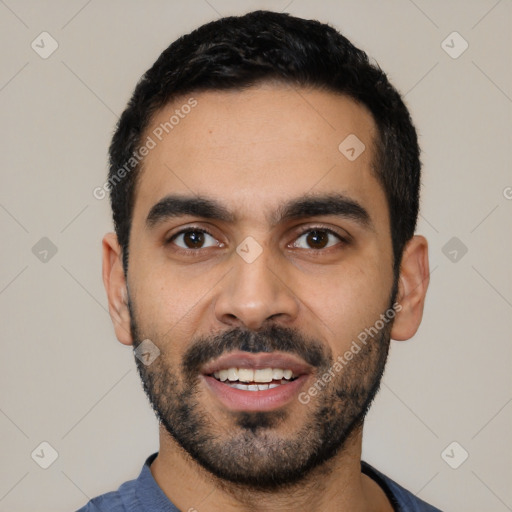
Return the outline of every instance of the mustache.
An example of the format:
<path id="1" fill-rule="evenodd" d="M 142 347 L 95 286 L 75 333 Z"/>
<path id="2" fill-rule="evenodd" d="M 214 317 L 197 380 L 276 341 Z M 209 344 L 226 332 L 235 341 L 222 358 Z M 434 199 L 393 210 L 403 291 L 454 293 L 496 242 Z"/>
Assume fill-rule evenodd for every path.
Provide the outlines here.
<path id="1" fill-rule="evenodd" d="M 241 351 L 252 353 L 281 351 L 297 355 L 313 367 L 329 367 L 332 360 L 332 353 L 330 349 L 316 340 L 308 338 L 295 329 L 273 325 L 267 329 L 256 332 L 237 328 L 218 334 L 196 340 L 187 350 L 182 361 L 182 369 L 185 375 L 197 375 L 201 367 L 212 359 L 216 359 L 226 353 Z"/>

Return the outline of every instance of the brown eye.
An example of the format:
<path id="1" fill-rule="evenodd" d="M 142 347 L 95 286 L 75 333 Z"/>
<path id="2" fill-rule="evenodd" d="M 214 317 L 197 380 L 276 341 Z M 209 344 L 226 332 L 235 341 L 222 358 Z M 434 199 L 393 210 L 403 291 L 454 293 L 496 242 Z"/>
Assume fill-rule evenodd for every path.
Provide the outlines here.
<path id="1" fill-rule="evenodd" d="M 297 239 L 297 240 L 292 246 L 304 249 L 311 249 L 320 250 L 328 248 L 334 245 L 340 241 L 345 242 L 346 240 L 332 230 L 321 228 L 316 228 L 314 229 L 310 229 L 302 233 Z M 298 242 L 303 239 L 306 246 Z"/>
<path id="2" fill-rule="evenodd" d="M 308 233 L 306 239 L 309 246 L 316 249 L 321 249 L 325 248 L 329 241 L 328 235 L 324 232 L 315 230 Z"/>
<path id="3" fill-rule="evenodd" d="M 180 232 L 171 237 L 168 243 L 175 243 L 179 247 L 185 250 L 191 250 L 200 249 L 217 245 L 215 238 L 205 230 L 199 229 L 187 229 Z M 214 243 L 204 246 L 205 242 L 208 242 L 208 238 L 212 239 Z"/>

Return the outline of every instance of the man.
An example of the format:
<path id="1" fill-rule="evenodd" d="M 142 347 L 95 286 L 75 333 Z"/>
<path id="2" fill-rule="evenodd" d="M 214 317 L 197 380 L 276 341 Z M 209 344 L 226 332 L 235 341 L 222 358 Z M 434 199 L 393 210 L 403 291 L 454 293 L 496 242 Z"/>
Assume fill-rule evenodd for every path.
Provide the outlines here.
<path id="1" fill-rule="evenodd" d="M 134 346 L 136 362 L 145 390 L 160 421 L 160 451 L 148 458 L 138 479 L 125 483 L 116 491 L 91 500 L 81 511 L 386 511 L 437 511 L 361 460 L 363 421 L 381 381 L 390 341 L 411 339 L 421 321 L 429 274 L 427 240 L 414 234 L 419 205 L 420 165 L 416 133 L 403 102 L 382 71 L 369 63 L 367 55 L 328 25 L 271 12 L 258 11 L 209 23 L 173 43 L 142 78 L 119 122 L 111 144 L 109 184 L 116 233 L 107 234 L 103 241 L 103 276 L 116 335 L 121 343 Z"/>

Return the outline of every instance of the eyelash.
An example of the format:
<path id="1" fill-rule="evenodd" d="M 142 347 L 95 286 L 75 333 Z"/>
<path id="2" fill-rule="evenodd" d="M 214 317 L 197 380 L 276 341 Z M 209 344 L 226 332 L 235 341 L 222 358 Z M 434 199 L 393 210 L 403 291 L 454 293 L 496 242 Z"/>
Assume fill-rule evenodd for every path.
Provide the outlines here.
<path id="1" fill-rule="evenodd" d="M 297 234 L 296 239 L 307 233 L 314 231 L 321 231 L 333 235 L 339 239 L 342 245 L 348 245 L 350 241 L 349 237 L 345 237 L 333 230 L 323 226 L 308 226 L 303 229 Z M 215 235 L 205 228 L 190 226 L 174 234 L 163 243 L 167 246 L 171 244 L 178 236 L 190 232 L 198 232 L 208 234 L 215 239 Z M 176 251 L 186 254 L 190 254 L 199 255 L 201 249 L 207 249 L 209 248 L 189 249 L 183 249 L 182 247 L 176 246 Z M 331 249 L 339 244 L 334 244 L 336 245 L 322 249 L 309 249 L 309 250 L 317 253 Z"/>

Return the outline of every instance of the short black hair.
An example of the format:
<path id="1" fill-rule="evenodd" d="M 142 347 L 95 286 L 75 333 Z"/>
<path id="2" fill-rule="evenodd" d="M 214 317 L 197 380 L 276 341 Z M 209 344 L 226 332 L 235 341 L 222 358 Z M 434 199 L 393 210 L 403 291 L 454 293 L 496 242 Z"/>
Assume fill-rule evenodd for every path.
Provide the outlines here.
<path id="1" fill-rule="evenodd" d="M 210 22 L 179 38 L 164 51 L 150 69 L 141 77 L 127 106 L 119 119 L 109 150 L 110 158 L 109 179 L 110 197 L 116 234 L 123 253 L 123 269 L 127 275 L 130 231 L 137 181 L 143 161 L 138 153 L 143 136 L 155 113 L 179 96 L 209 90 L 240 90 L 266 82 L 280 82 L 294 86 L 313 88 L 346 95 L 370 111 L 379 130 L 374 145 L 373 171 L 385 191 L 390 214 L 395 280 L 398 275 L 404 246 L 414 233 L 418 216 L 421 163 L 416 131 L 404 102 L 378 65 L 370 63 L 368 56 L 330 25 L 314 20 L 301 19 L 285 13 L 258 10 L 239 16 L 226 17 Z"/>

